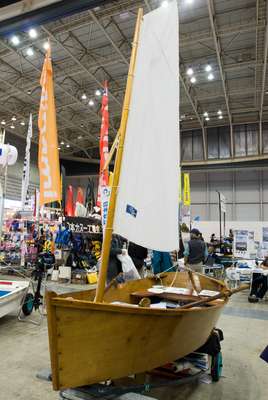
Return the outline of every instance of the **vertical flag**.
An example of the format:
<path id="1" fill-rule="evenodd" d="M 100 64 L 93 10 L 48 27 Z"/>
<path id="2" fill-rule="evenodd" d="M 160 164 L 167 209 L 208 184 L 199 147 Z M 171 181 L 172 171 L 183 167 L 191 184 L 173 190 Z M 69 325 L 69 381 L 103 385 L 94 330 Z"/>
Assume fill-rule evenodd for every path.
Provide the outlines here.
<path id="1" fill-rule="evenodd" d="M 26 203 L 28 192 L 29 187 L 30 169 L 30 150 L 31 146 L 32 130 L 32 114 L 30 114 L 29 118 L 29 122 L 27 135 L 26 144 L 25 155 L 23 169 L 22 183 L 21 200 L 22 206 L 22 210 L 24 210 Z"/>
<path id="2" fill-rule="evenodd" d="M 59 162 L 58 140 L 57 135 L 56 114 L 54 93 L 53 80 L 53 74 L 51 58 L 51 52 L 49 47 L 46 54 L 40 81 L 41 88 L 42 88 L 38 121 L 39 131 L 39 149 L 38 160 L 40 180 L 40 207 L 47 203 L 50 203 L 56 201 L 61 201 L 61 186 Z"/>
<path id="3" fill-rule="evenodd" d="M 184 205 L 189 206 L 191 205 L 190 186 L 190 178 L 189 173 L 184 173 L 184 186 L 183 199 Z"/>
<path id="4" fill-rule="evenodd" d="M 100 167 L 99 184 L 98 189 L 97 206 L 101 208 L 101 188 L 104 186 L 108 186 L 109 181 L 108 168 L 104 172 L 103 169 L 109 153 L 108 142 L 109 119 L 108 102 L 108 85 L 106 80 L 104 86 L 104 90 L 102 100 L 102 107 L 101 109 L 102 113 L 102 117 L 100 137 Z"/>

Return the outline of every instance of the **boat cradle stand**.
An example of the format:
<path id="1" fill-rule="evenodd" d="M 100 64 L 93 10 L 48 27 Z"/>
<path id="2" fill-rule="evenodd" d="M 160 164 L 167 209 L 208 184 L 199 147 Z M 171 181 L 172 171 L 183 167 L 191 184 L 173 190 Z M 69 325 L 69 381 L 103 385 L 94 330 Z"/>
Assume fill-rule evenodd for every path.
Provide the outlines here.
<path id="1" fill-rule="evenodd" d="M 90 400 L 103 399 L 124 400 L 156 400 L 156 399 L 145 394 L 150 393 L 150 390 L 162 387 L 173 386 L 179 386 L 190 383 L 196 382 L 206 374 L 206 371 L 202 371 L 194 375 L 173 380 L 175 379 L 160 379 L 159 381 L 155 381 L 151 383 L 131 384 L 115 386 L 111 385 L 97 384 L 70 389 L 66 389 L 59 392 L 59 400 Z M 39 372 L 36 376 L 40 379 L 48 381 L 51 381 L 51 370 L 46 369 Z"/>

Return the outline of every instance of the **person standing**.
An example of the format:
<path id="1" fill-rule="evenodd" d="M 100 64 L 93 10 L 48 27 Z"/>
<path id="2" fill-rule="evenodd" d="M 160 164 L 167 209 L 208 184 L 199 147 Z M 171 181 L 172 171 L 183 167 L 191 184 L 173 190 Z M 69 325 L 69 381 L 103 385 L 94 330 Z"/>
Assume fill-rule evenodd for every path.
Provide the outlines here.
<path id="1" fill-rule="evenodd" d="M 198 229 L 192 229 L 190 233 L 190 241 L 187 243 L 185 245 L 184 257 L 185 265 L 193 270 L 193 271 L 198 272 L 202 272 L 202 267 L 208 256 L 208 251 L 205 242 L 200 239 L 202 236 Z"/>

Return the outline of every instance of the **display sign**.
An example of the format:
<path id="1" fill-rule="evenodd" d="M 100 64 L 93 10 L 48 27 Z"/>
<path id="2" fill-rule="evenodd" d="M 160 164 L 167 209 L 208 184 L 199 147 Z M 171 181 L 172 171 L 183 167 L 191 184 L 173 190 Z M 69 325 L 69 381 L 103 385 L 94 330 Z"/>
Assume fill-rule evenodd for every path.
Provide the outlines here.
<path id="1" fill-rule="evenodd" d="M 101 187 L 101 210 L 102 220 L 103 232 L 107 221 L 108 212 L 109 204 L 110 197 L 111 191 L 110 187 L 106 186 L 102 186 L 104 187 Z"/>
<path id="2" fill-rule="evenodd" d="M 97 220 L 93 218 L 77 217 L 65 217 L 64 222 L 65 226 L 67 226 L 71 232 L 78 233 L 101 233 L 101 228 L 100 221 Z"/>
<path id="3" fill-rule="evenodd" d="M 191 202 L 190 187 L 190 178 L 189 173 L 184 173 L 184 185 L 183 200 L 183 204 L 187 206 L 190 206 Z"/>
<path id="4" fill-rule="evenodd" d="M 233 251 L 233 255 L 236 257 L 242 257 L 247 258 L 248 256 L 248 244 L 249 232 L 246 230 L 235 230 L 234 233 Z"/>

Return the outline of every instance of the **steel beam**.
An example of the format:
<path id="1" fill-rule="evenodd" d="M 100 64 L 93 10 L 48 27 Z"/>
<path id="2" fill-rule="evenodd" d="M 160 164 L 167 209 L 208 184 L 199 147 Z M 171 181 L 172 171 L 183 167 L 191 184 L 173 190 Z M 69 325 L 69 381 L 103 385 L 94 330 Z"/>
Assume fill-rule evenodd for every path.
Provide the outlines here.
<path id="1" fill-rule="evenodd" d="M 233 139 L 232 118 L 229 103 L 229 98 L 228 91 L 225 74 L 223 62 L 221 54 L 222 54 L 222 51 L 220 41 L 217 34 L 216 19 L 215 13 L 214 4 L 213 0 L 207 0 L 208 11 L 209 13 L 209 17 L 212 33 L 213 38 L 216 52 L 220 75 L 221 76 L 222 84 L 228 117 L 230 126 L 230 143 L 233 143 Z M 233 158 L 233 148 L 231 148 L 231 155 Z"/>

